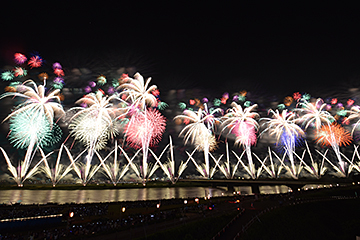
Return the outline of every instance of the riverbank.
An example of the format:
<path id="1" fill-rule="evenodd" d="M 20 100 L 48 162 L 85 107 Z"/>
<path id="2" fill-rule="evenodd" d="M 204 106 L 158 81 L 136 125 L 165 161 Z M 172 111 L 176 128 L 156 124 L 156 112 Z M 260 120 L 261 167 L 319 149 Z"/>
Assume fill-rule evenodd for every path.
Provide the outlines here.
<path id="1" fill-rule="evenodd" d="M 360 236 L 360 221 L 359 217 L 360 211 L 360 199 L 353 197 L 349 198 L 344 196 L 342 199 L 327 198 L 321 199 L 314 199 L 311 201 L 285 206 L 268 213 L 258 216 L 253 225 L 247 231 L 243 233 L 241 238 L 237 239 L 252 240 L 257 239 L 268 240 L 276 239 L 279 240 L 291 239 L 295 240 L 306 239 L 331 239 L 354 240 L 356 236 Z"/>
<path id="2" fill-rule="evenodd" d="M 355 236 L 360 236 L 359 228 L 360 222 L 358 217 L 360 209 L 359 210 L 360 199 L 358 196 L 360 189 L 359 185 L 331 188 L 325 189 L 316 189 L 294 194 L 290 194 L 279 198 L 275 201 L 271 200 L 268 196 L 264 196 L 253 202 L 248 203 L 245 207 L 245 213 L 235 221 L 229 223 L 223 233 L 213 238 L 214 240 L 237 239 L 255 240 L 263 239 L 355 239 Z"/>
<path id="3" fill-rule="evenodd" d="M 62 214 L 62 221 L 54 224 L 37 224 L 32 220 L 14 220 L 12 224 L 8 222 L 6 227 L 1 228 L 0 232 L 9 239 L 27 239 L 31 236 L 35 239 L 44 239 L 50 236 L 59 239 L 87 239 L 90 237 L 97 239 L 111 239 L 119 233 L 121 237 L 115 239 L 133 239 L 155 233 L 174 226 L 184 223 L 205 219 L 209 219 L 218 214 L 222 215 L 224 212 L 234 215 L 233 211 L 228 211 L 229 208 L 235 208 L 233 197 L 218 197 L 214 198 L 177 199 L 146 201 L 140 201 L 120 202 L 92 204 L 74 204 L 54 205 L 48 204 L 40 206 L 34 205 L 16 205 L 12 206 L 4 205 L 0 207 L 0 215 L 7 218 L 19 219 L 22 218 L 29 218 L 30 215 L 39 214 L 43 215 L 47 212 L 51 212 L 51 214 Z M 32 224 L 24 225 L 26 221 L 33 221 Z M 144 234 L 144 228 L 149 229 Z M 23 226 L 19 226 L 20 222 Z"/>

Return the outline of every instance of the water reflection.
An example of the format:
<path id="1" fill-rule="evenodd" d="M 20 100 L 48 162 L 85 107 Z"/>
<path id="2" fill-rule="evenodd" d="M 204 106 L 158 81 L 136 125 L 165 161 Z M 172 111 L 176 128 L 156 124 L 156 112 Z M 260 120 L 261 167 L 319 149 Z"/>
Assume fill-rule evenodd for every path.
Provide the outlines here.
<path id="1" fill-rule="evenodd" d="M 286 193 L 288 192 L 290 188 L 284 185 L 280 185 L 278 186 L 260 186 L 259 189 L 261 194 L 275 194 Z"/>
<path id="2" fill-rule="evenodd" d="M 318 185 L 320 184 L 308 184 L 304 186 L 303 189 L 306 190 L 313 189 L 328 188 L 332 187 L 332 184 Z"/>
<path id="3" fill-rule="evenodd" d="M 179 198 L 199 198 L 231 195 L 234 193 L 226 192 L 226 189 L 205 187 L 181 187 L 177 188 L 144 188 L 122 189 L 87 190 L 4 190 L 0 190 L 0 203 L 13 203 L 20 202 L 24 204 L 44 204 L 51 202 L 62 204 L 67 203 L 81 203 L 104 202 L 129 201 L 144 200 L 153 200 Z M 283 186 L 260 186 L 260 193 L 265 194 L 275 194 L 288 192 L 288 187 L 281 185 Z M 235 187 L 236 192 L 243 195 L 252 194 L 251 187 L 245 186 Z"/>
<path id="4" fill-rule="evenodd" d="M 237 186 L 239 187 L 234 187 L 234 189 L 237 194 L 246 195 L 252 194 L 252 191 L 250 186 Z"/>

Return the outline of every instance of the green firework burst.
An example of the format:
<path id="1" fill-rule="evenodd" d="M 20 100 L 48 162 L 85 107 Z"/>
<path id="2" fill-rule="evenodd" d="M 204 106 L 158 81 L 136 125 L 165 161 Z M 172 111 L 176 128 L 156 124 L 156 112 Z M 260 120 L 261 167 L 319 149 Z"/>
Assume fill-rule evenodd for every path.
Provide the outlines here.
<path id="1" fill-rule="evenodd" d="M 51 125 L 46 116 L 39 111 L 33 111 L 27 110 L 19 113 L 10 118 L 10 131 L 9 140 L 16 148 L 23 149 L 28 147 L 31 141 L 35 142 L 38 146 L 43 147 L 41 148 L 50 146 L 59 142 L 62 136 L 62 132 L 59 126 L 56 124 Z"/>

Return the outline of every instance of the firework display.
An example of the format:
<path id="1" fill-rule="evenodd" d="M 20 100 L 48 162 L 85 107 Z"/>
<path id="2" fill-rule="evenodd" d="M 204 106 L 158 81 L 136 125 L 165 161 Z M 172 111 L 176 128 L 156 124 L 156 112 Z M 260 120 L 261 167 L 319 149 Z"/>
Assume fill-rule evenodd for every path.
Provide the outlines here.
<path id="1" fill-rule="evenodd" d="M 275 135 L 276 140 L 276 144 L 281 143 L 284 147 L 286 153 L 291 164 L 290 173 L 296 179 L 298 175 L 300 170 L 296 170 L 294 155 L 296 138 L 304 134 L 303 130 L 294 122 L 295 114 L 283 109 L 281 115 L 278 110 L 274 111 L 270 110 L 273 116 L 273 119 L 265 118 L 267 121 L 267 128 L 263 131 L 269 131 L 271 135 Z"/>
<path id="2" fill-rule="evenodd" d="M 247 155 L 248 162 L 248 166 L 245 166 L 245 169 L 254 180 L 256 178 L 255 167 L 252 157 L 251 150 L 251 146 L 256 144 L 257 139 L 256 132 L 259 126 L 257 122 L 254 118 L 258 118 L 260 114 L 252 112 L 257 106 L 256 104 L 252 106 L 248 107 L 243 110 L 241 106 L 234 102 L 230 105 L 233 107 L 228 113 L 224 115 L 224 119 L 222 123 L 222 129 L 229 128 L 229 133 L 236 135 L 235 144 L 245 147 L 244 148 Z"/>
<path id="3" fill-rule="evenodd" d="M 255 99 L 248 97 L 249 93 L 244 90 L 232 94 L 227 92 L 218 97 L 212 97 L 194 93 L 194 97 L 179 94 L 178 102 L 166 103 L 160 99 L 160 92 L 156 85 L 150 85 L 151 78 L 146 79 L 139 73 L 132 74 L 118 73 L 118 79 L 108 78 L 102 74 L 95 74 L 80 91 L 82 95 L 72 104 L 64 101 L 64 95 L 69 93 L 69 89 L 65 88 L 67 83 L 67 70 L 58 62 L 51 64 L 46 71 L 46 62 L 38 55 L 26 56 L 22 53 L 14 53 L 14 61 L 17 66 L 2 71 L 1 77 L 5 86 L 5 92 L 0 97 L 1 101 L 8 100 L 14 107 L 2 121 L 8 123 L 9 129 L 7 138 L 11 148 L 22 152 L 20 161 L 4 146 L 0 147 L 12 179 L 21 187 L 26 180 L 36 177 L 47 179 L 54 186 L 68 176 L 85 185 L 95 178 L 103 175 L 114 185 L 125 179 L 131 179 L 144 184 L 154 176 L 175 183 L 187 172 L 190 176 L 208 179 L 215 178 L 273 178 L 286 177 L 294 179 L 309 177 L 318 179 L 326 174 L 345 178 L 360 171 L 360 156 L 357 143 L 358 128 L 360 120 L 360 111 L 355 98 L 347 98 L 343 105 L 338 98 L 312 98 L 309 94 L 296 92 L 271 107 L 258 104 Z M 175 126 L 168 131 L 169 125 Z M 169 132 L 168 138 L 162 137 Z M 168 110 L 169 115 L 163 114 Z"/>
<path id="4" fill-rule="evenodd" d="M 180 135 L 185 135 L 185 145 L 190 140 L 191 143 L 195 145 L 197 149 L 204 152 L 205 165 L 204 167 L 198 166 L 192 157 L 192 159 L 197 169 L 202 176 L 207 177 L 211 177 L 210 172 L 210 167 L 209 152 L 215 149 L 217 144 L 215 137 L 213 133 L 213 128 L 216 121 L 215 114 L 222 110 L 218 108 L 209 111 L 205 102 L 204 109 L 201 108 L 196 112 L 189 110 L 184 110 L 184 115 L 180 115 L 175 117 L 175 119 L 179 118 L 184 120 L 188 124 L 180 133 Z"/>

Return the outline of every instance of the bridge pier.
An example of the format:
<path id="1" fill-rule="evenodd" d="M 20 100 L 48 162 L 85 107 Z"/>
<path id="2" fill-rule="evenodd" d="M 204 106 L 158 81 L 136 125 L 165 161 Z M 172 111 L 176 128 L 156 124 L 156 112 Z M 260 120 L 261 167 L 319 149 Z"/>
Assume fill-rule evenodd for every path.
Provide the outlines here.
<path id="1" fill-rule="evenodd" d="M 260 194 L 259 184 L 256 184 L 252 183 L 251 185 L 250 183 L 252 194 Z"/>
<path id="2" fill-rule="evenodd" d="M 227 183 L 227 191 L 230 192 L 235 192 L 234 184 L 232 183 Z"/>

